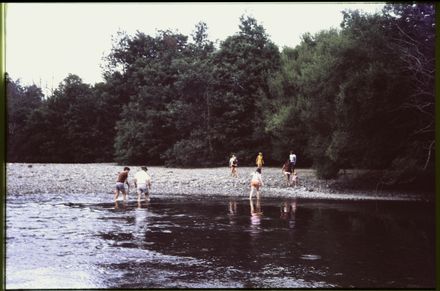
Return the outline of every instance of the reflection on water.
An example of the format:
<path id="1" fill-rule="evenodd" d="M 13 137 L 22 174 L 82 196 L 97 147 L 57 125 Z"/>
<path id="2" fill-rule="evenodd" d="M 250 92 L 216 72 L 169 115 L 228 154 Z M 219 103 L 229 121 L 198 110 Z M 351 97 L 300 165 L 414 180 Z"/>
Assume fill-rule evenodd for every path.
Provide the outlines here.
<path id="1" fill-rule="evenodd" d="M 116 200 L 115 203 L 114 208 L 117 209 L 121 208 L 124 209 L 127 207 L 127 201 L 123 200 Z"/>
<path id="2" fill-rule="evenodd" d="M 283 202 L 280 207 L 280 217 L 283 221 L 284 220 L 288 221 L 288 224 L 289 228 L 295 228 L 295 216 L 297 205 L 296 199 L 295 199 L 291 201 L 290 202 L 286 201 Z"/>
<path id="3" fill-rule="evenodd" d="M 263 213 L 261 209 L 261 200 L 258 198 L 256 198 L 254 203 L 254 199 L 252 198 L 253 199 L 249 199 L 250 203 L 250 220 L 251 222 L 250 227 L 251 225 L 250 230 L 251 237 L 252 239 L 256 239 L 258 238 L 261 231 L 261 226 L 260 226 Z"/>
<path id="4" fill-rule="evenodd" d="M 434 286 L 434 207 L 430 204 L 405 202 L 363 202 L 317 201 L 294 199 L 196 199 L 159 197 L 150 201 L 104 202 L 108 197 L 88 197 L 89 201 L 85 204 L 82 197 L 72 195 L 62 200 L 62 196 L 17 196 L 7 197 L 6 288 L 153 288 L 157 287 L 206 288 L 312 288 L 316 287 L 363 288 L 430 288 Z"/>
<path id="5" fill-rule="evenodd" d="M 250 205 L 251 223 L 253 225 L 260 225 L 261 219 L 261 218 L 263 215 L 263 213 L 261 209 L 261 203 L 260 199 L 256 199 L 255 202 L 255 206 L 254 203 L 254 198 L 250 199 Z"/>
<path id="6" fill-rule="evenodd" d="M 232 225 L 236 224 L 237 218 L 238 217 L 237 202 L 235 199 L 231 199 L 228 204 L 228 214 L 227 214 L 229 219 L 229 223 Z"/>

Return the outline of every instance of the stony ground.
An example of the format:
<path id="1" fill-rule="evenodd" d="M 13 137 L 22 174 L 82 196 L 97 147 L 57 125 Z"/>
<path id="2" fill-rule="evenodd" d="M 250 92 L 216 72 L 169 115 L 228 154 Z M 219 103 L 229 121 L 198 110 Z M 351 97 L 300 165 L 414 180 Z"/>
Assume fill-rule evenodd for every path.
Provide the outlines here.
<path id="1" fill-rule="evenodd" d="M 55 194 L 80 193 L 85 194 L 112 193 L 116 177 L 123 167 L 112 164 L 32 164 L 14 163 L 7 165 L 6 177 L 8 194 L 35 194 L 42 193 Z M 231 177 L 228 167 L 216 168 L 188 169 L 157 167 L 149 167 L 149 173 L 153 181 L 152 196 L 169 195 L 203 195 L 207 197 L 220 196 L 248 197 L 250 177 L 255 168 L 251 167 L 238 167 L 238 178 Z M 299 183 L 298 187 L 287 187 L 280 168 L 265 167 L 263 171 L 263 180 L 265 184 L 261 192 L 263 197 L 295 197 L 325 199 L 369 199 L 392 200 L 414 200 L 427 199 L 420 195 L 413 193 L 394 193 L 390 192 L 341 190 L 341 182 L 346 178 L 340 178 L 336 180 L 317 180 L 312 169 L 298 169 Z M 130 165 L 131 170 L 129 178 L 133 177 L 139 167 Z M 132 184 L 130 191 L 134 195 L 134 188 Z"/>

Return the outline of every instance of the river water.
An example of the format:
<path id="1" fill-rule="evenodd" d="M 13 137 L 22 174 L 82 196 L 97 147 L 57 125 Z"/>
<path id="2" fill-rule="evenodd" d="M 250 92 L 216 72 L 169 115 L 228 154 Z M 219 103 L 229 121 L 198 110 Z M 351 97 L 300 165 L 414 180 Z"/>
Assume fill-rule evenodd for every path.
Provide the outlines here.
<path id="1" fill-rule="evenodd" d="M 433 203 L 385 201 L 344 201 L 289 199 L 254 199 L 219 197 L 190 198 L 161 196 L 152 198 L 150 202 L 109 202 L 112 195 L 8 195 L 6 212 L 6 288 L 152 288 L 156 287 L 205 288 L 315 288 L 433 288 L 435 284 L 435 210 Z"/>

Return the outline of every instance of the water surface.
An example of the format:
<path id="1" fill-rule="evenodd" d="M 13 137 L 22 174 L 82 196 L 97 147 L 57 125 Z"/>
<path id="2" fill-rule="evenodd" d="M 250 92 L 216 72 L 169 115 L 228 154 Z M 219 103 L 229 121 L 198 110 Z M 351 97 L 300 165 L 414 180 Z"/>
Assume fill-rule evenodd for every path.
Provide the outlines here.
<path id="1" fill-rule="evenodd" d="M 6 258 L 6 288 L 151 288 L 158 287 L 223 288 L 227 287 L 250 288 L 333 288 L 433 288 L 435 284 L 434 205 L 422 202 L 370 201 L 327 201 L 292 199 L 253 199 L 220 197 L 216 198 L 153 197 L 151 201 L 138 203 L 134 201 L 111 203 L 109 195 L 9 195 L 7 199 Z"/>

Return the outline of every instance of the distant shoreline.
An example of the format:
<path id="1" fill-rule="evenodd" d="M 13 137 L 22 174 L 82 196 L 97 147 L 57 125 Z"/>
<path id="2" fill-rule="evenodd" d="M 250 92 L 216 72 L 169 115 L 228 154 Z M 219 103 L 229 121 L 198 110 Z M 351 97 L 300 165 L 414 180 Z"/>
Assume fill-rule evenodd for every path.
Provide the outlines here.
<path id="1" fill-rule="evenodd" d="M 122 166 L 110 163 L 72 164 L 48 164 L 8 163 L 6 169 L 7 195 L 24 194 L 68 194 L 72 193 L 95 194 L 109 194 L 110 200 L 117 173 L 122 170 Z M 153 180 L 152 197 L 163 195 L 201 196 L 248 197 L 250 175 L 256 167 L 238 167 L 238 178 L 230 177 L 229 167 L 203 168 L 169 168 L 157 166 L 149 166 L 149 172 Z M 280 167 L 264 167 L 263 172 L 263 180 L 265 184 L 262 190 L 262 197 L 304 198 L 309 199 L 356 200 L 384 200 L 407 201 L 431 201 L 435 198 L 435 193 L 417 193 L 409 191 L 385 191 L 344 189 L 344 177 L 337 180 L 318 180 L 312 169 L 297 169 L 299 176 L 299 187 L 287 187 Z M 129 166 L 131 170 L 129 179 L 133 177 L 140 166 Z M 130 198 L 135 197 L 134 187 L 131 180 Z"/>

